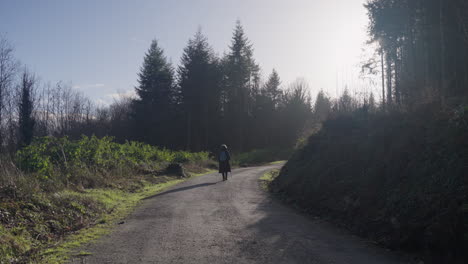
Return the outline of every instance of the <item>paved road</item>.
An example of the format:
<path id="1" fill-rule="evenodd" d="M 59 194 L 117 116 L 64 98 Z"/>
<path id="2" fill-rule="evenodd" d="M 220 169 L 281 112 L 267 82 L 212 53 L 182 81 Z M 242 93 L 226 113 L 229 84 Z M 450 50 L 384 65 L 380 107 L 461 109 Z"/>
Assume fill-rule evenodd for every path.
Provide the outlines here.
<path id="1" fill-rule="evenodd" d="M 117 226 L 114 232 L 86 248 L 92 255 L 71 261 L 75 263 L 261 263 L 312 263 L 323 264 L 340 263 L 373 264 L 379 263 L 388 264 L 405 263 L 396 256 L 318 220 L 312 220 L 270 198 L 259 186 L 258 179 L 264 172 L 280 165 L 268 165 L 270 166 L 236 169 L 228 182 L 222 182 L 220 174 L 212 174 L 192 179 L 169 190 L 149 198 L 121 225 Z"/>

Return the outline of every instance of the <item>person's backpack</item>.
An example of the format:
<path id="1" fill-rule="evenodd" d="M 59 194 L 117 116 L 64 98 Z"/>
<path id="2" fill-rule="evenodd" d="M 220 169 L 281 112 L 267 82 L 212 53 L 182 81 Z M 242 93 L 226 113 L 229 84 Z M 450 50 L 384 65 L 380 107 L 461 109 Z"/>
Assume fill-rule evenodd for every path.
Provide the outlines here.
<path id="1" fill-rule="evenodd" d="M 225 151 L 222 151 L 220 154 L 220 161 L 226 161 L 227 159 L 227 155 Z"/>

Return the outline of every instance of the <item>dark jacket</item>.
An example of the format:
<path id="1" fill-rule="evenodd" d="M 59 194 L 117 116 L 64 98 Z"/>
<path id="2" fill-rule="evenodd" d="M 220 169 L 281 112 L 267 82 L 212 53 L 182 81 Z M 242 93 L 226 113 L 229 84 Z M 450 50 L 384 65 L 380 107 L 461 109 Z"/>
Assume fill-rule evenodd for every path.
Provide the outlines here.
<path id="1" fill-rule="evenodd" d="M 230 162 L 229 164 L 229 162 L 231 158 L 229 152 L 226 150 L 222 150 L 219 155 L 218 157 L 219 165 L 219 173 L 224 173 L 231 172 Z M 221 155 L 224 151 L 226 155 L 226 160 L 222 161 L 221 160 Z"/>

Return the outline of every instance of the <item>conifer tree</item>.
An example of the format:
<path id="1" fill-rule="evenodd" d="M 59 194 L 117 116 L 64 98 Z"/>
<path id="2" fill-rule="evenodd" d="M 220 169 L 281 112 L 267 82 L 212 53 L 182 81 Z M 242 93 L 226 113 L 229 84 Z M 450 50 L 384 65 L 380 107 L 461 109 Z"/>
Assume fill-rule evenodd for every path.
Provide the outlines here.
<path id="1" fill-rule="evenodd" d="M 228 140 L 235 150 L 242 151 L 246 142 L 247 127 L 249 123 L 249 117 L 251 113 L 252 103 L 252 90 L 259 82 L 259 67 L 253 58 L 253 48 L 246 36 L 243 28 L 239 21 L 237 21 L 228 53 L 224 59 L 224 106 L 224 116 L 226 121 L 225 126 L 225 130 L 231 130 L 232 136 Z"/>
<path id="2" fill-rule="evenodd" d="M 217 135 L 219 117 L 221 88 L 220 86 L 221 74 L 218 61 L 205 36 L 198 30 L 194 37 L 190 39 L 182 55 L 181 64 L 178 69 L 178 82 L 181 92 L 181 100 L 186 122 L 186 148 L 195 151 L 206 150 L 218 143 L 214 141 L 213 137 Z"/>
<path id="3" fill-rule="evenodd" d="M 172 139 L 170 132 L 174 125 L 175 110 L 175 106 L 177 102 L 177 92 L 174 86 L 174 72 L 172 66 L 164 55 L 163 51 L 159 46 L 157 41 L 153 40 L 149 49 L 145 56 L 143 65 L 138 76 L 139 86 L 135 89 L 138 97 L 133 103 L 133 116 L 135 123 L 136 136 L 139 140 L 156 145 L 169 146 Z"/>
<path id="4" fill-rule="evenodd" d="M 263 93 L 267 99 L 268 99 L 271 104 L 271 106 L 273 109 L 277 107 L 281 98 L 282 92 L 280 89 L 281 81 L 279 76 L 276 70 L 274 68 L 267 81 L 264 86 L 263 91 Z"/>
<path id="5" fill-rule="evenodd" d="M 283 146 L 291 146 L 295 144 L 297 139 L 301 136 L 305 126 L 311 115 L 311 100 L 307 83 L 302 80 L 296 80 L 285 93 L 282 99 L 281 106 L 281 112 L 282 116 L 281 121 L 281 140 L 276 144 Z"/>
<path id="6" fill-rule="evenodd" d="M 33 117 L 33 106 L 34 108 L 33 99 L 33 92 L 35 81 L 34 76 L 30 74 L 27 70 L 24 70 L 21 77 L 20 92 L 20 101 L 18 106 L 19 120 L 19 139 L 18 146 L 25 146 L 30 144 L 32 140 L 33 136 L 33 132 L 35 124 L 35 121 Z"/>
<path id="7" fill-rule="evenodd" d="M 314 116 L 317 120 L 317 121 L 321 122 L 327 119 L 330 112 L 331 112 L 332 104 L 329 97 L 326 94 L 322 89 L 317 95 L 315 102 L 314 109 Z"/>
<path id="8" fill-rule="evenodd" d="M 255 98 L 254 118 L 252 127 L 253 127 L 255 131 L 257 146 L 260 142 L 260 147 L 268 147 L 280 136 L 277 134 L 278 126 L 282 125 L 278 121 L 280 117 L 278 108 L 281 100 L 282 92 L 280 89 L 281 82 L 278 74 L 274 68 L 265 84 L 263 86 L 260 92 Z"/>

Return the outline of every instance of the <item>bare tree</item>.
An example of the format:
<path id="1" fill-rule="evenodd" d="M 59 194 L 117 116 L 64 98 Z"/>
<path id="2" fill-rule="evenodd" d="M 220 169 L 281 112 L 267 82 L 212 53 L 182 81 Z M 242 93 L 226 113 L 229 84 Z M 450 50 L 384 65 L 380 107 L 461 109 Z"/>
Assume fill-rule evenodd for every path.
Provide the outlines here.
<path id="1" fill-rule="evenodd" d="M 17 70 L 18 64 L 13 55 L 13 48 L 9 42 L 4 38 L 0 37 L 0 150 L 3 145 L 4 141 L 3 125 L 5 125 L 3 120 L 5 120 L 4 115 L 4 111 L 6 108 L 6 98 L 11 91 L 12 84 Z"/>

